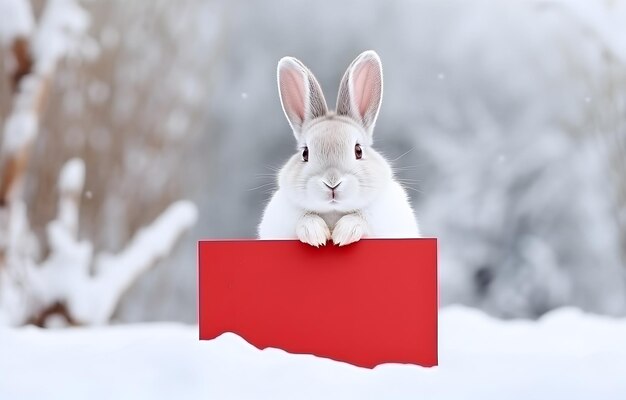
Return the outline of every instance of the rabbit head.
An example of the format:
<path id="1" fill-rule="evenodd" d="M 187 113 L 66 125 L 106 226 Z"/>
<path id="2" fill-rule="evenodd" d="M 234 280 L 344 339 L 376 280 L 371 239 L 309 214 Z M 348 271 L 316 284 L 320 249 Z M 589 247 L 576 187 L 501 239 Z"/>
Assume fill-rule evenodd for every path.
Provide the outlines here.
<path id="1" fill-rule="evenodd" d="M 322 213 L 331 212 L 348 212 L 361 209 L 371 203 L 392 180 L 392 170 L 386 160 L 371 147 L 374 127 L 381 103 L 383 86 L 381 61 L 375 51 L 366 51 L 355 59 L 345 73 L 340 84 L 336 111 L 329 111 L 319 83 L 307 67 L 294 57 L 285 57 L 278 63 L 278 86 L 283 109 L 298 143 L 297 153 L 291 157 L 279 174 L 278 183 L 292 201 L 305 210 Z"/>

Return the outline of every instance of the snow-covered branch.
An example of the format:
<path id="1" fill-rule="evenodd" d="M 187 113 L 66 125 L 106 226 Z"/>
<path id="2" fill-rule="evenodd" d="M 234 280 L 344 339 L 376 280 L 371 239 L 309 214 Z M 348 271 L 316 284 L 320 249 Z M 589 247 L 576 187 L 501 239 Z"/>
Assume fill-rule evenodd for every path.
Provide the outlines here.
<path id="1" fill-rule="evenodd" d="M 79 240 L 77 236 L 78 210 L 78 200 L 83 187 L 84 173 L 84 166 L 81 160 L 76 159 L 68 162 L 63 169 L 59 181 L 60 200 L 57 218 L 48 225 L 47 235 L 51 250 L 50 256 L 40 266 L 33 268 L 30 272 L 33 282 L 38 282 L 38 296 L 43 302 L 43 310 L 52 307 L 56 304 L 63 304 L 73 322 L 84 324 L 104 324 L 110 319 L 120 298 L 134 282 L 159 259 L 167 255 L 180 236 L 195 223 L 197 211 L 194 205 L 186 201 L 180 201 L 173 204 L 167 209 L 150 225 L 139 230 L 127 246 L 119 254 L 99 254 L 94 257 L 91 243 Z"/>
<path id="2" fill-rule="evenodd" d="M 103 324 L 109 321 L 121 297 L 132 284 L 161 258 L 169 254 L 179 237 L 196 222 L 197 214 L 196 206 L 186 201 L 178 201 L 169 206 L 152 224 L 139 230 L 127 246 L 118 254 L 103 253 L 94 256 L 92 243 L 78 238 L 79 201 L 84 183 L 85 169 L 82 160 L 74 159 L 65 164 L 59 178 L 59 204 L 57 216 L 47 227 L 47 237 L 50 250 L 49 256 L 39 265 L 27 257 L 15 258 L 0 279 L 0 324 L 17 325 L 28 322 L 45 325 L 47 317 L 53 314 L 61 314 L 70 324 Z M 18 269 L 21 273 L 11 274 Z"/>
<path id="3" fill-rule="evenodd" d="M 195 205 L 187 201 L 179 201 L 172 204 L 150 225 L 139 230 L 124 250 L 117 254 L 101 254 L 96 257 L 95 266 L 95 273 L 98 281 L 93 283 L 93 296 L 98 304 L 91 308 L 86 308 L 82 297 L 77 303 L 73 314 L 83 321 L 88 321 L 93 324 L 101 324 L 107 322 L 113 313 L 117 304 L 122 296 L 135 281 L 158 260 L 168 255 L 179 237 L 194 224 L 197 218 L 197 211 Z"/>

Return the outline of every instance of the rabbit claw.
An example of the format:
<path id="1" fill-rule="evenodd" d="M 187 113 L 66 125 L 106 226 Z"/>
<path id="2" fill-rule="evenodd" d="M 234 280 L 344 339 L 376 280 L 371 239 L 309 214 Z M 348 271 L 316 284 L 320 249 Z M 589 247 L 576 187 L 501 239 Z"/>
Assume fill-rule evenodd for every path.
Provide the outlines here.
<path id="1" fill-rule="evenodd" d="M 325 221 L 318 215 L 310 213 L 303 216 L 298 223 L 296 227 L 296 232 L 298 239 L 302 242 L 315 247 L 324 246 L 331 237 L 330 231 Z"/>
<path id="2" fill-rule="evenodd" d="M 367 224 L 363 217 L 357 214 L 348 214 L 339 219 L 334 228 L 332 234 L 332 239 L 335 245 L 344 246 L 360 240 L 367 232 Z"/>

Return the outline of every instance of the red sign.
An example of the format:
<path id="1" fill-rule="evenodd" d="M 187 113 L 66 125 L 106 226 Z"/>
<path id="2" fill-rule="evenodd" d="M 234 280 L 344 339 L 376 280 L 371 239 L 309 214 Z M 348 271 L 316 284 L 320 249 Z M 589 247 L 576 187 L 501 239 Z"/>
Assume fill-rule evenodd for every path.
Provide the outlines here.
<path id="1" fill-rule="evenodd" d="M 200 241 L 199 246 L 199 319 L 200 339 L 213 339 L 225 332 L 236 333 L 258 348 L 275 347 L 294 353 L 312 354 L 370 368 L 383 363 L 408 363 L 430 366 L 437 365 L 437 239 L 369 239 L 343 247 L 331 245 L 317 248 L 294 241 Z"/>

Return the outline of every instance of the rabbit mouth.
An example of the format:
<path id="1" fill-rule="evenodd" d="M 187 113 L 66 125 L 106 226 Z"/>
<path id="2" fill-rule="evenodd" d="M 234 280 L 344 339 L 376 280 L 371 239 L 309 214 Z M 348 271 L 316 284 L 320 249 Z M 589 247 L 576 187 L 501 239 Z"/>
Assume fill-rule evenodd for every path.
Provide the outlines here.
<path id="1" fill-rule="evenodd" d="M 340 195 L 336 191 L 332 191 L 334 192 L 329 193 L 328 200 L 330 204 L 334 204 L 339 203 L 339 199 Z"/>
<path id="2" fill-rule="evenodd" d="M 333 191 L 334 192 L 328 193 L 327 198 L 328 203 L 331 204 L 335 204 L 339 202 L 339 194 Z"/>

